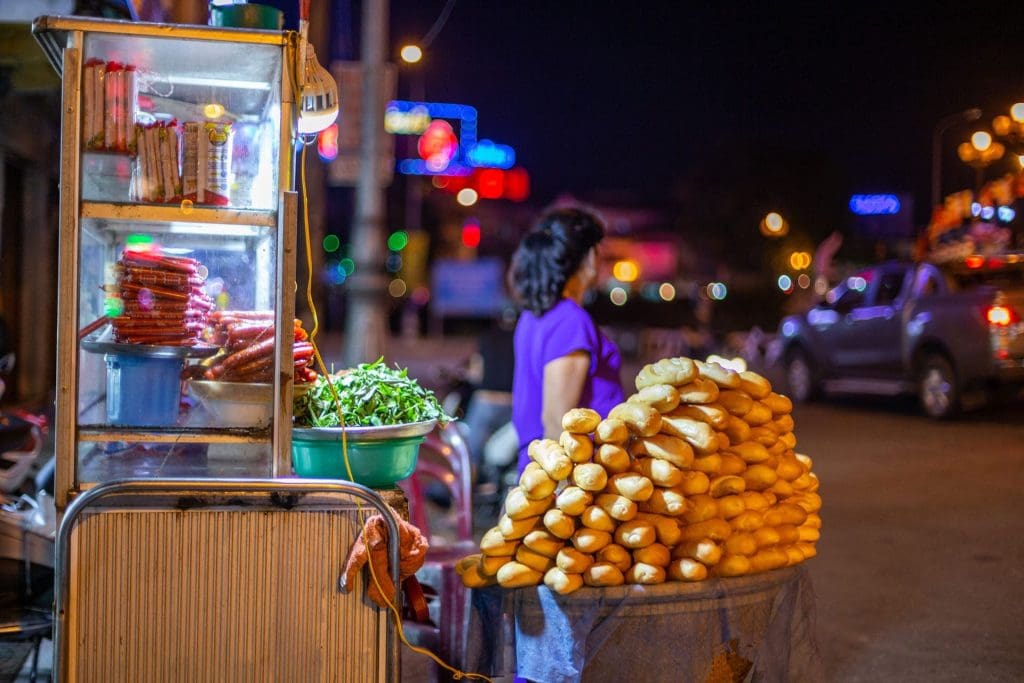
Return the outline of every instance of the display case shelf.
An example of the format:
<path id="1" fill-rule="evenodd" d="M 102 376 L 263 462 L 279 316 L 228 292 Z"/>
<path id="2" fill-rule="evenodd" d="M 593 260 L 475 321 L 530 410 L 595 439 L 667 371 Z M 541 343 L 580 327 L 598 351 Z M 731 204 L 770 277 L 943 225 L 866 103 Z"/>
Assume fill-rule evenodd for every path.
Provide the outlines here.
<path id="1" fill-rule="evenodd" d="M 169 232 L 174 232 L 176 226 L 202 224 L 228 226 L 259 226 L 274 229 L 277 225 L 277 217 L 275 211 L 246 210 L 226 208 L 213 208 L 174 204 L 103 203 L 86 201 L 81 203 L 80 214 L 83 219 L 90 218 L 109 221 L 165 223 Z"/>
<path id="2" fill-rule="evenodd" d="M 78 431 L 79 440 L 83 442 L 104 442 L 111 441 L 169 443 L 268 443 L 271 435 L 269 429 L 219 428 L 183 428 L 179 427 L 132 429 L 102 425 L 80 425 Z"/>

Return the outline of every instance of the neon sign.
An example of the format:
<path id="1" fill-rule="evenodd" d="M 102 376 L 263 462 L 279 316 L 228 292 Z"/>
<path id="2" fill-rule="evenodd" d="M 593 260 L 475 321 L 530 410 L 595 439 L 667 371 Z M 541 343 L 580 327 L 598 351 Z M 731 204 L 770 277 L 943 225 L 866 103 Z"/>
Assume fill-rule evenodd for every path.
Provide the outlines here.
<path id="1" fill-rule="evenodd" d="M 386 132 L 394 134 L 411 135 L 418 135 L 423 133 L 431 123 L 432 119 L 426 107 L 416 106 L 407 111 L 402 111 L 389 105 L 385 112 L 384 126 Z"/>
<path id="2" fill-rule="evenodd" d="M 476 168 L 487 169 L 511 169 L 515 164 L 516 158 L 514 149 L 510 145 L 498 144 L 490 140 L 477 140 L 477 110 L 469 105 L 395 100 L 388 103 L 385 112 L 385 130 L 393 135 L 422 135 L 416 148 L 422 159 L 402 159 L 397 166 L 399 173 L 410 175 L 467 176 Z M 424 153 L 424 146 L 431 150 Z"/>
<path id="3" fill-rule="evenodd" d="M 898 197 L 893 194 L 860 194 L 851 196 L 849 203 L 849 207 L 852 212 L 857 215 L 894 215 L 899 213 L 901 209 L 901 203 Z"/>
<path id="4" fill-rule="evenodd" d="M 515 165 L 515 153 L 511 146 L 500 144 L 496 144 L 484 138 L 466 152 L 466 159 L 469 165 L 473 167 L 507 169 Z"/>

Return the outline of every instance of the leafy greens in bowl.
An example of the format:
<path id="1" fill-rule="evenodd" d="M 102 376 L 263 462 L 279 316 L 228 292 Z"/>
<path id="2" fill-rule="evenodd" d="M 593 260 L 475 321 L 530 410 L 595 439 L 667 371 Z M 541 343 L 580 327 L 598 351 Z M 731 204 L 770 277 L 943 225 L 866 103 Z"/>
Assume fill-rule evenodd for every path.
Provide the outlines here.
<path id="1" fill-rule="evenodd" d="M 295 427 L 341 427 L 337 406 L 334 396 L 336 392 L 346 427 L 395 425 L 435 420 L 444 425 L 452 419 L 444 411 L 433 392 L 423 387 L 414 379 L 408 376 L 408 370 L 399 367 L 389 368 L 380 357 L 379 360 L 328 376 L 320 375 L 308 390 L 295 397 L 293 406 Z"/>

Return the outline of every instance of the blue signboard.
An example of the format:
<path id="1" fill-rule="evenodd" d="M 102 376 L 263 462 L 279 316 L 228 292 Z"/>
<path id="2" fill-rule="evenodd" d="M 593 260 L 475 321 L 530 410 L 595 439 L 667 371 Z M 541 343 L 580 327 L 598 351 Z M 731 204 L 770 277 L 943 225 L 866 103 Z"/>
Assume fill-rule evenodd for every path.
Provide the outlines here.
<path id="1" fill-rule="evenodd" d="M 442 259 L 435 261 L 432 270 L 431 306 L 434 314 L 440 317 L 452 316 L 489 317 L 499 315 L 507 303 L 504 288 L 504 264 L 499 258 L 485 258 L 469 261 Z"/>
<path id="2" fill-rule="evenodd" d="M 849 208 L 854 214 L 863 216 L 872 215 L 894 215 L 899 213 L 901 209 L 901 202 L 898 196 L 894 194 L 858 194 L 852 196 L 849 202 Z"/>

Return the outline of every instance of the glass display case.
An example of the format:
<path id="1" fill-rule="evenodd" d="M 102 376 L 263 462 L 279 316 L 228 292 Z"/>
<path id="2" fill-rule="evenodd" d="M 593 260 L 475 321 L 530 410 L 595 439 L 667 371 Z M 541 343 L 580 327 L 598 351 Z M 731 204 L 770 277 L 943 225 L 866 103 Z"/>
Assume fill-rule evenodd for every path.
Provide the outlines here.
<path id="1" fill-rule="evenodd" d="M 63 508 L 74 494 L 106 481 L 130 477 L 266 478 L 289 474 L 294 324 L 294 284 L 296 196 L 291 190 L 294 33 L 138 23 L 69 17 L 40 17 L 32 30 L 63 80 L 56 441 L 58 505 Z"/>

